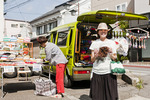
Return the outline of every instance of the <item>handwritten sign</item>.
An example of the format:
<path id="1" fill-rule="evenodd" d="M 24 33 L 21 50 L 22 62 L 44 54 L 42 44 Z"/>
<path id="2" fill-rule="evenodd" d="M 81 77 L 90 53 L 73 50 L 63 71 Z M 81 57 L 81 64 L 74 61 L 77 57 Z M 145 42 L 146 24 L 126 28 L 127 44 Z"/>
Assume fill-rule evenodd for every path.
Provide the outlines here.
<path id="1" fill-rule="evenodd" d="M 33 71 L 42 71 L 41 64 L 33 64 Z"/>
<path id="2" fill-rule="evenodd" d="M 4 73 L 10 72 L 14 72 L 15 70 L 14 71 L 14 66 L 4 66 Z"/>

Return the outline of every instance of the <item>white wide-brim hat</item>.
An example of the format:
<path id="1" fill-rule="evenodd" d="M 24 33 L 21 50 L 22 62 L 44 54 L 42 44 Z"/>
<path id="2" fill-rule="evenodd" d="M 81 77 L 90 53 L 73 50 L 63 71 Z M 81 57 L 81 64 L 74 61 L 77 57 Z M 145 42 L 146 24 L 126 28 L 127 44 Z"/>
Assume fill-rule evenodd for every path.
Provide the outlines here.
<path id="1" fill-rule="evenodd" d="M 107 24 L 102 22 L 102 23 L 99 24 L 96 30 L 97 30 L 97 31 L 101 29 L 105 29 L 109 31 L 110 29 L 109 30 Z"/>

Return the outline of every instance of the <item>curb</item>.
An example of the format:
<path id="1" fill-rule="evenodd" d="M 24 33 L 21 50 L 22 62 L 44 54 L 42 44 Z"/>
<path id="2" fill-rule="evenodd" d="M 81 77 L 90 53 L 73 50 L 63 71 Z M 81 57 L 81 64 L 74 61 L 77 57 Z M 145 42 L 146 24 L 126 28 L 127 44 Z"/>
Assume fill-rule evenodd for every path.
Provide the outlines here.
<path id="1" fill-rule="evenodd" d="M 129 65 L 123 64 L 124 67 L 132 67 L 145 68 L 150 68 L 150 65 Z"/>

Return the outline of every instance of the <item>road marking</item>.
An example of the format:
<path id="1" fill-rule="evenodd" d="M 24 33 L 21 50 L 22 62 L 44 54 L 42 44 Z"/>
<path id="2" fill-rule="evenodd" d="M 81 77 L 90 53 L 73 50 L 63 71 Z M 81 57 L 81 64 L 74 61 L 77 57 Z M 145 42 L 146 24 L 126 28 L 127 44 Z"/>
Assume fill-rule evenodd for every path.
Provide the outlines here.
<path id="1" fill-rule="evenodd" d="M 127 65 L 123 64 L 124 67 L 132 67 L 145 68 L 150 68 L 150 65 Z"/>
<path id="2" fill-rule="evenodd" d="M 143 75 L 141 76 L 148 75 L 150 74 L 149 71 L 142 71 L 131 69 L 128 70 L 132 72 L 131 73 L 138 75 Z"/>

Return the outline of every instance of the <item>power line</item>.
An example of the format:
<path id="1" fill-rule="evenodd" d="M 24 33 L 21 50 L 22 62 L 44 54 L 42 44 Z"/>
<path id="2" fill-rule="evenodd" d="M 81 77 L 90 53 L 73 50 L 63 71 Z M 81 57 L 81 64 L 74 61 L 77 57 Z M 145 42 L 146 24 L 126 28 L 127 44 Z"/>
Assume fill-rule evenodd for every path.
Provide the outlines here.
<path id="1" fill-rule="evenodd" d="M 15 4 L 14 0 L 7 0 L 5 5 L 4 6 L 5 9 L 4 10 L 11 7 L 16 6 L 16 2 Z"/>
<path id="2" fill-rule="evenodd" d="M 32 1 L 34 0 L 28 0 L 26 1 L 21 3 L 13 7 L 9 8 L 4 11 L 6 13 L 13 9 L 17 7 L 19 7 L 26 4 L 27 3 Z"/>
<path id="3" fill-rule="evenodd" d="M 26 21 L 26 20 L 21 11 L 20 10 L 19 5 L 18 7 L 20 14 L 25 21 Z M 16 0 L 16 4 L 18 4 L 17 1 L 18 0 Z"/>
<path id="4" fill-rule="evenodd" d="M 32 13 L 22 12 L 22 14 L 28 14 L 37 15 L 41 15 L 43 13 Z M 19 12 L 8 12 L 11 13 L 21 13 Z"/>

